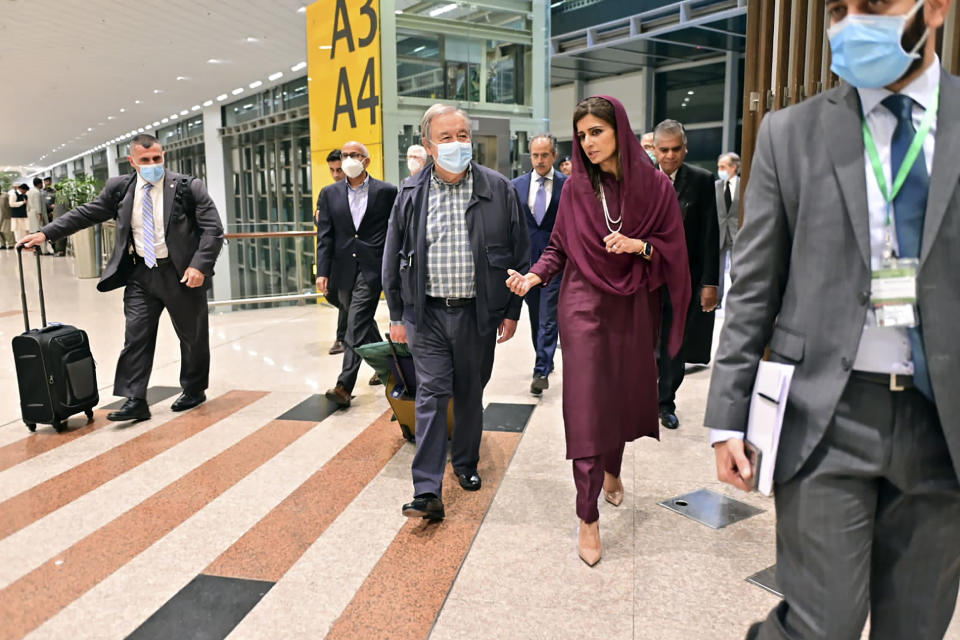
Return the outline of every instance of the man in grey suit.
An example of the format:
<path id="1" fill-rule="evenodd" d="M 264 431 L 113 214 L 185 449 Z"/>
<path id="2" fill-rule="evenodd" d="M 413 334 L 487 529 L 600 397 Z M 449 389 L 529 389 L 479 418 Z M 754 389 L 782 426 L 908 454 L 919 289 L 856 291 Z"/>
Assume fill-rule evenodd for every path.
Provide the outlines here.
<path id="1" fill-rule="evenodd" d="M 777 522 L 777 579 L 785 597 L 764 622 L 753 625 L 747 638 L 858 640 L 869 611 L 872 639 L 943 638 L 955 608 L 960 577 L 960 403 L 960 344 L 955 337 L 960 305 L 960 80 L 941 71 L 934 45 L 952 0 L 845 1 L 830 1 L 832 68 L 847 84 L 788 109 L 767 114 L 759 135 L 734 262 L 737 277 L 731 289 L 706 411 L 720 479 L 745 490 L 756 472 L 744 456 L 743 436 L 757 366 L 768 344 L 773 361 L 796 365 L 774 471 Z M 881 303 L 889 280 L 880 270 L 897 264 L 909 271 L 912 258 L 916 277 L 916 305 L 903 304 L 903 316 L 893 321 Z M 878 39 L 876 13 L 896 27 Z M 828 142 L 810 145 L 811 137 Z"/>
<path id="2" fill-rule="evenodd" d="M 108 414 L 108 419 L 116 421 L 142 421 L 150 418 L 146 394 L 153 363 L 159 318 L 166 308 L 180 341 L 181 351 L 180 382 L 183 392 L 172 405 L 173 412 L 187 410 L 204 402 L 209 380 L 210 355 L 208 329 L 207 291 L 223 241 L 223 229 L 219 215 L 201 180 L 164 170 L 164 151 L 158 140 L 148 133 L 131 138 L 129 162 L 138 171 L 129 175 L 110 178 L 97 199 L 68 212 L 21 241 L 26 247 L 39 246 L 48 240 L 54 241 L 96 224 L 116 219 L 116 246 L 96 288 L 103 292 L 124 286 L 125 339 L 115 373 L 114 394 L 128 399 L 120 409 Z"/>
<path id="3" fill-rule="evenodd" d="M 721 302 L 724 294 L 724 280 L 727 267 L 727 257 L 731 255 L 735 237 L 739 229 L 740 195 L 740 180 L 739 175 L 741 160 L 738 154 L 730 152 L 718 157 L 718 179 L 715 184 L 718 217 L 720 237 L 720 254 L 719 289 L 718 298 Z"/>
<path id="4" fill-rule="evenodd" d="M 437 104 L 427 110 L 421 123 L 422 142 L 434 162 L 402 184 L 391 214 L 383 260 L 383 282 L 390 315 L 392 341 L 409 343 L 416 370 L 416 454 L 412 463 L 414 500 L 402 506 L 403 515 L 436 520 L 443 519 L 442 484 L 447 456 L 447 406 L 453 398 L 455 423 L 451 446 L 451 461 L 461 487 L 471 492 L 482 488 L 478 468 L 483 419 L 482 392 L 492 372 L 495 345 L 514 336 L 523 300 L 510 292 L 504 283 L 508 268 L 523 272 L 529 268 L 530 252 L 527 228 L 515 188 L 504 176 L 472 161 L 471 121 L 464 112 L 452 106 Z"/>

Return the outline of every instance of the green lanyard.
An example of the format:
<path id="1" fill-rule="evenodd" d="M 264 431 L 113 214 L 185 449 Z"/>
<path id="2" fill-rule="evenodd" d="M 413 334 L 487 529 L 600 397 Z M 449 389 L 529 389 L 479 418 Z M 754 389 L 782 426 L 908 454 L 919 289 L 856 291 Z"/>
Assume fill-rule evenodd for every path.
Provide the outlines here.
<path id="1" fill-rule="evenodd" d="M 940 90 L 938 86 L 935 92 L 932 108 L 928 109 L 902 163 L 899 171 L 894 181 L 892 192 L 890 191 L 877 147 L 865 116 L 862 120 L 862 128 L 865 145 L 877 182 L 887 206 L 885 225 L 888 229 L 887 238 L 888 249 L 892 249 L 892 242 L 890 233 L 892 204 L 905 182 L 909 174 L 922 151 L 924 142 L 932 127 L 937 115 Z"/>

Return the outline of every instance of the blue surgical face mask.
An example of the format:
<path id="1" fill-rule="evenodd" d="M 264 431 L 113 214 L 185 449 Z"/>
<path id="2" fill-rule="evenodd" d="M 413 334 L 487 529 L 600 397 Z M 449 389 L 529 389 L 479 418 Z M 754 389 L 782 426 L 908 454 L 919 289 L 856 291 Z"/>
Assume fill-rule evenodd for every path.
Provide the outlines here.
<path id="1" fill-rule="evenodd" d="M 444 169 L 452 173 L 461 173 L 467 169 L 472 159 L 472 143 L 455 141 L 444 143 L 434 143 L 438 149 L 437 164 Z"/>
<path id="2" fill-rule="evenodd" d="M 657 157 L 655 152 L 653 151 L 647 151 L 647 153 L 654 165 L 656 165 L 658 161 L 657 162 Z"/>
<path id="3" fill-rule="evenodd" d="M 148 182 L 152 183 L 156 183 L 163 179 L 164 173 L 164 168 L 163 164 L 153 164 L 149 165 L 142 165 L 139 167 L 139 171 L 142 178 Z"/>
<path id="4" fill-rule="evenodd" d="M 877 15 L 850 15 L 829 29 L 829 37 L 832 54 L 831 70 L 854 87 L 861 88 L 882 88 L 894 83 L 904 75 L 914 60 L 921 56 L 917 53 L 926 41 L 929 34 L 928 28 L 912 52 L 903 50 L 902 38 L 907 26 L 926 1 L 920 0 L 909 13 L 899 16 Z"/>
<path id="5" fill-rule="evenodd" d="M 724 170 L 720 170 L 718 173 L 719 178 L 723 181 L 727 181 L 730 179 L 730 175 L 728 171 Z"/>

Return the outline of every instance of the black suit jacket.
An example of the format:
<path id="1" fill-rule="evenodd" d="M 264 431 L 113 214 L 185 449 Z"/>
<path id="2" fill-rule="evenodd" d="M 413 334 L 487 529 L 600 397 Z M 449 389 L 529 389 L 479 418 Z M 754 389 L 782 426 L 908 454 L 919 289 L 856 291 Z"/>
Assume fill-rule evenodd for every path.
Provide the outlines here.
<path id="1" fill-rule="evenodd" d="M 169 257 L 180 278 L 188 267 L 196 268 L 207 277 L 204 287 L 209 287 L 215 264 L 223 244 L 223 227 L 216 208 L 201 180 L 166 170 L 163 180 L 163 215 L 166 243 Z M 128 179 L 129 175 L 110 178 L 97 198 L 66 213 L 41 229 L 50 241 L 58 240 L 83 229 L 112 219 L 116 219 L 116 241 L 113 253 L 101 276 L 97 288 L 102 292 L 125 286 L 132 262 L 128 249 L 132 244 L 131 224 L 136 180 L 132 182 L 116 207 L 112 193 Z M 176 199 L 176 186 L 181 178 L 189 178 L 194 204 L 193 214 L 185 208 L 189 205 Z"/>
<path id="2" fill-rule="evenodd" d="M 397 195 L 397 187 L 369 176 L 367 206 L 359 228 L 355 228 L 349 205 L 346 179 L 323 188 L 317 200 L 318 243 L 317 248 L 317 276 L 330 278 L 330 288 L 334 290 L 353 290 L 358 268 L 370 287 L 378 291 L 382 288 L 381 281 L 381 271 L 384 245 L 390 213 Z"/>
<path id="3" fill-rule="evenodd" d="M 530 247 L 527 228 L 516 192 L 511 182 L 499 173 L 472 162 L 473 194 L 467 206 L 465 215 L 475 267 L 476 279 L 476 305 L 478 327 L 481 335 L 494 331 L 504 319 L 519 320 L 523 301 L 506 287 L 507 269 L 514 269 L 525 274 L 530 265 Z M 383 263 L 384 290 L 392 321 L 406 320 L 418 325 L 422 321 L 426 282 L 426 231 L 429 186 L 432 175 L 432 164 L 402 184 L 391 216 Z"/>
<path id="4" fill-rule="evenodd" d="M 689 259 L 693 298 L 689 307 L 683 351 L 684 361 L 692 363 L 708 363 L 710 359 L 715 312 L 705 313 L 700 307 L 699 293 L 702 286 L 717 286 L 719 282 L 719 226 L 716 206 L 715 181 L 711 173 L 699 167 L 683 164 L 678 171 L 674 183 L 683 219 Z"/>

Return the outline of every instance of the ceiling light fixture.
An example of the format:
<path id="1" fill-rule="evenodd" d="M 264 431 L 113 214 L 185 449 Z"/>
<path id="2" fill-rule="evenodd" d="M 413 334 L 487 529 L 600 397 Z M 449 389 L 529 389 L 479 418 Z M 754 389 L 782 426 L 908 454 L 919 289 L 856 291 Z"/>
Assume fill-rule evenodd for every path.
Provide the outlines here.
<path id="1" fill-rule="evenodd" d="M 250 36 L 246 38 L 246 42 L 249 43 L 255 43 L 259 42 L 259 39 L 255 37 Z"/>
<path id="2" fill-rule="evenodd" d="M 169 117 L 171 121 L 179 118 L 179 115 L 177 114 L 171 114 Z"/>
<path id="3" fill-rule="evenodd" d="M 208 65 L 209 64 L 221 64 L 223 61 L 219 59 L 212 58 L 207 60 Z"/>
<path id="4" fill-rule="evenodd" d="M 307 64 L 305 61 L 301 61 L 291 67 L 291 71 L 296 72 L 306 68 Z"/>
<path id="5" fill-rule="evenodd" d="M 194 105 L 191 107 L 191 111 L 199 111 L 201 108 L 201 106 L 199 105 Z"/>
<path id="6" fill-rule="evenodd" d="M 212 106 L 214 102 L 212 101 L 214 100 L 208 100 L 204 102 L 203 101 L 203 106 L 206 107 Z"/>
<path id="7" fill-rule="evenodd" d="M 263 85 L 262 81 L 257 80 L 249 84 L 249 88 L 251 89 L 255 89 Z"/>
<path id="8" fill-rule="evenodd" d="M 430 11 L 428 15 L 431 17 L 436 17 L 443 14 L 447 13 L 457 8 L 457 4 L 451 3 L 436 8 Z"/>
<path id="9" fill-rule="evenodd" d="M 269 81 L 275 81 L 283 77 L 283 72 L 276 72 L 267 77 Z"/>
<path id="10" fill-rule="evenodd" d="M 178 81 L 185 81 L 190 79 L 189 77 L 183 76 L 177 76 L 176 79 Z"/>
<path id="11" fill-rule="evenodd" d="M 159 126 L 161 123 L 160 121 L 156 121 L 152 123 L 152 125 L 154 128 Z"/>
<path id="12" fill-rule="evenodd" d="M 299 13 L 305 13 L 307 9 L 306 6 L 302 6 L 296 11 Z"/>
<path id="13" fill-rule="evenodd" d="M 154 94 L 158 94 L 163 93 L 163 90 L 159 89 L 154 89 L 153 92 Z"/>
<path id="14" fill-rule="evenodd" d="M 169 118 L 163 118 L 161 121 L 162 124 L 165 124 L 169 122 Z"/>
<path id="15" fill-rule="evenodd" d="M 188 115 L 189 111 L 189 110 L 186 109 L 179 111 L 179 115 L 183 116 L 184 115 Z"/>
<path id="16" fill-rule="evenodd" d="M 240 87 L 235 89 L 231 92 L 233 96 L 234 95 L 238 95 L 244 92 L 244 88 Z"/>

